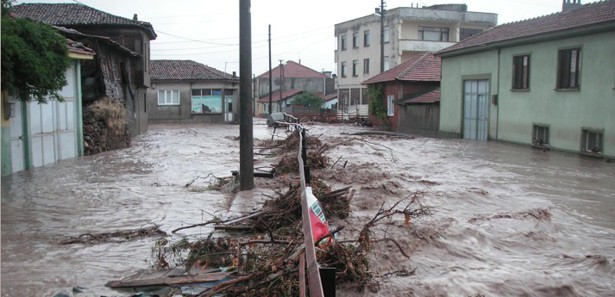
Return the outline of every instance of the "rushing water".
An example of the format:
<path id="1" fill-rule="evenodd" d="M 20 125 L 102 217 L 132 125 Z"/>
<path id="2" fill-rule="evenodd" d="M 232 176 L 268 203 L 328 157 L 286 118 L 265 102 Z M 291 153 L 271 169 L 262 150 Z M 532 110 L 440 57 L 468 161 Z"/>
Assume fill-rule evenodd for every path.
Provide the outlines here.
<path id="1" fill-rule="evenodd" d="M 384 272 L 402 265 L 417 269 L 413 276 L 384 278 L 379 292 L 364 295 L 402 296 L 615 296 L 615 163 L 558 152 L 544 152 L 526 147 L 492 142 L 418 138 L 402 140 L 378 139 L 358 145 L 337 147 L 331 150 L 332 161 L 342 157 L 349 169 L 367 164 L 385 173 L 382 178 L 371 178 L 358 190 L 352 206 L 357 218 L 373 215 L 380 203 L 370 204 L 368 195 L 381 195 L 367 187 L 388 181 L 399 187 L 398 198 L 413 190 L 426 190 L 424 202 L 436 210 L 432 216 L 418 220 L 411 229 L 400 229 L 395 235 L 409 238 L 400 242 L 414 246 L 412 259 L 403 262 L 393 253 L 379 255 L 374 270 Z M 205 221 L 228 207 L 228 197 L 221 193 L 197 190 L 207 185 L 206 175 L 227 176 L 239 166 L 238 126 L 220 125 L 197 126 L 153 125 L 148 133 L 136 139 L 131 148 L 62 162 L 53 166 L 26 171 L 2 178 L 2 296 L 53 296 L 80 286 L 85 292 L 75 296 L 127 296 L 123 293 L 103 287 L 107 281 L 119 279 L 151 264 L 151 249 L 157 237 L 119 243 L 58 245 L 59 240 L 80 234 L 140 228 L 155 224 L 168 233 L 177 227 Z M 323 141 L 335 141 L 348 136 L 339 132 L 354 131 L 354 127 L 322 125 L 313 127 L 311 133 L 321 136 Z M 269 139 L 271 130 L 258 123 L 255 127 L 255 138 Z M 212 231 L 205 227 L 186 230 L 182 235 L 199 236 Z M 189 189 L 185 184 L 200 176 Z M 351 296 L 355 293 L 341 291 L 340 295 Z M 396 196 L 385 198 L 395 202 Z"/>

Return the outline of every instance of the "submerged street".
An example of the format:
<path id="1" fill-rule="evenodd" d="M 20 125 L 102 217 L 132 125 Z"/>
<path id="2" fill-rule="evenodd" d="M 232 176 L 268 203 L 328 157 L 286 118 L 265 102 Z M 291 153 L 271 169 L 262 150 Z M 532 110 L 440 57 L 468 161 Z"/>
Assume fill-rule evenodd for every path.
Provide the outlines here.
<path id="1" fill-rule="evenodd" d="M 371 218 L 383 203 L 390 205 L 417 191 L 424 193 L 420 203 L 433 208 L 432 214 L 414 220 L 411 227 L 404 226 L 403 218 L 395 218 L 375 231 L 376 237 L 394 237 L 412 257 L 405 259 L 394 246 L 383 243 L 374 244 L 370 266 L 373 273 L 381 275 L 404 268 L 416 271 L 408 277 L 394 274 L 379 278 L 380 286 L 377 293 L 366 291 L 363 296 L 615 296 L 615 163 L 571 154 L 495 142 L 480 142 L 457 139 L 401 138 L 379 135 L 351 135 L 355 132 L 372 130 L 349 125 L 307 124 L 310 134 L 333 147 L 328 152 L 331 165 L 317 174 L 334 188 L 352 186 L 356 193 L 350 205 L 351 213 L 347 220 L 331 224 L 348 226 L 340 235 L 342 239 Z M 148 237 L 132 241 L 86 245 L 81 244 L 61 245 L 60 241 L 70 236 L 139 228 L 157 225 L 173 240 L 204 237 L 214 230 L 209 227 L 194 228 L 171 234 L 178 227 L 205 222 L 215 216 L 226 217 L 236 215 L 235 210 L 248 209 L 264 199 L 263 194 L 272 191 L 266 179 L 256 179 L 257 190 L 239 196 L 205 189 L 213 177 L 224 177 L 239 169 L 239 127 L 232 125 L 160 125 L 150 125 L 149 132 L 135 139 L 130 148 L 62 162 L 50 167 L 38 168 L 2 178 L 2 296 L 53 296 L 61 292 L 71 296 L 131 296 L 126 292 L 115 291 L 104 286 L 108 281 L 120 279 L 152 265 L 152 248 L 159 237 Z M 271 139 L 272 130 L 261 120 L 256 120 L 254 126 L 255 147 L 263 140 Z M 274 164 L 275 158 L 256 156 L 256 167 Z M 340 286 L 337 296 L 358 296 L 353 290 Z"/>

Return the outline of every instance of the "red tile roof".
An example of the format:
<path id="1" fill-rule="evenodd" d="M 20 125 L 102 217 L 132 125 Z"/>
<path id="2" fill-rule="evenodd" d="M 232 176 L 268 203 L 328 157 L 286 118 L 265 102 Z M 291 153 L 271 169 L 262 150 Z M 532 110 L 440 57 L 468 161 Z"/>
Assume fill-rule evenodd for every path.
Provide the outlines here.
<path id="1" fill-rule="evenodd" d="M 560 33 L 568 31 L 577 30 L 596 25 L 615 22 L 615 0 L 606 0 L 604 1 L 586 4 L 577 9 L 565 12 L 561 12 L 532 19 L 505 24 L 490 29 L 465 39 L 454 45 L 436 53 L 436 55 L 441 55 L 454 54 L 459 51 L 464 50 L 472 51 L 473 50 L 479 51 L 483 48 L 488 49 L 489 46 L 493 46 L 506 42 L 521 41 L 528 38 L 543 35 Z"/>
<path id="2" fill-rule="evenodd" d="M 238 80 L 238 78 L 231 75 L 208 66 L 191 60 L 151 60 L 150 67 L 151 80 Z"/>
<path id="3" fill-rule="evenodd" d="M 283 66 L 283 74 L 285 78 L 327 78 L 327 76 L 322 73 L 302 65 L 293 61 L 287 61 Z M 272 76 L 274 78 L 280 78 L 280 64 L 271 70 Z M 258 78 L 268 78 L 270 72 L 268 71 L 258 76 Z"/>
<path id="4" fill-rule="evenodd" d="M 82 4 L 64 3 L 26 3 L 17 5 L 11 7 L 11 13 L 19 18 L 26 18 L 53 25 L 68 27 L 79 26 L 91 26 L 104 25 L 113 26 L 134 27 L 144 30 L 148 35 L 150 39 L 155 39 L 157 35 L 154 31 L 153 27 L 149 22 L 138 21 L 110 14 Z"/>
<path id="5" fill-rule="evenodd" d="M 330 100 L 338 99 L 338 95 L 337 93 L 333 93 L 328 95 L 327 95 L 323 98 L 325 102 L 332 101 Z"/>
<path id="6" fill-rule="evenodd" d="M 276 102 L 287 99 L 298 94 L 304 92 L 301 90 L 296 89 L 292 89 L 290 90 L 286 90 L 282 92 L 282 96 L 280 96 L 280 92 L 275 90 L 272 94 L 272 102 Z M 258 101 L 262 103 L 268 103 L 269 101 L 269 96 L 268 94 L 264 96 L 259 98 Z"/>
<path id="7" fill-rule="evenodd" d="M 436 89 L 426 92 L 418 94 L 415 94 L 407 98 L 400 99 L 397 103 L 398 104 L 403 104 L 401 105 L 409 104 L 432 103 L 439 102 L 440 100 L 440 88 L 436 88 Z"/>
<path id="8" fill-rule="evenodd" d="M 441 81 L 440 71 L 441 73 L 441 60 L 439 57 L 435 57 L 432 53 L 425 53 L 419 56 L 415 56 L 404 62 L 363 82 L 363 84 L 370 84 L 393 81 L 397 80 L 402 81 Z"/>

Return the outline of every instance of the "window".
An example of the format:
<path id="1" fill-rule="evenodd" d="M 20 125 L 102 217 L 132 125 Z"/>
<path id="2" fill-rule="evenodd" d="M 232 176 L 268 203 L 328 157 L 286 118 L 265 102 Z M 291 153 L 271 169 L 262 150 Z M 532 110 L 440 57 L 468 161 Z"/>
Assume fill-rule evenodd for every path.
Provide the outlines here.
<path id="1" fill-rule="evenodd" d="M 350 93 L 350 97 L 351 105 L 360 105 L 361 103 L 360 99 L 361 89 L 359 88 L 352 88 Z"/>
<path id="2" fill-rule="evenodd" d="M 223 94 L 221 89 L 192 89 L 192 113 L 222 113 L 222 94 Z"/>
<path id="3" fill-rule="evenodd" d="M 392 95 L 388 95 L 387 98 L 387 115 L 389 116 L 393 116 L 394 114 L 394 96 Z"/>
<path id="4" fill-rule="evenodd" d="M 179 91 L 177 90 L 159 90 L 158 93 L 158 105 L 179 105 L 180 103 L 180 98 Z"/>
<path id="5" fill-rule="evenodd" d="M 363 62 L 363 71 L 364 69 L 363 73 L 365 74 L 369 74 L 369 58 L 365 58 Z"/>
<path id="6" fill-rule="evenodd" d="M 533 145 L 540 146 L 544 146 L 549 144 L 549 128 L 546 126 L 538 125 L 534 125 L 533 128 L 533 132 L 532 141 Z"/>
<path id="7" fill-rule="evenodd" d="M 346 77 L 347 75 L 347 69 L 346 69 L 347 67 L 346 62 L 341 62 L 341 75 L 342 77 Z"/>
<path id="8" fill-rule="evenodd" d="M 363 44 L 365 48 L 366 47 L 370 46 L 370 32 L 369 30 L 365 30 L 364 33 L 364 40 Z"/>
<path id="9" fill-rule="evenodd" d="M 599 154 L 603 152 L 603 135 L 601 131 L 587 129 L 583 129 L 582 132 L 582 148 L 581 146 L 582 151 L 587 152 Z"/>
<path id="10" fill-rule="evenodd" d="M 358 33 L 359 34 L 358 32 L 354 32 L 352 38 L 353 49 L 354 48 L 358 48 L 359 46 L 358 47 L 359 42 L 358 35 L 359 37 Z"/>
<path id="11" fill-rule="evenodd" d="M 386 43 L 390 42 L 390 28 L 389 26 L 385 26 L 384 29 L 384 38 L 383 36 L 384 43 Z"/>
<path id="12" fill-rule="evenodd" d="M 484 30 L 480 29 L 462 28 L 460 30 L 460 41 L 464 39 L 482 32 Z"/>
<path id="13" fill-rule="evenodd" d="M 419 37 L 421 40 L 434 41 L 449 41 L 449 29 L 447 28 L 433 27 L 419 27 Z"/>
<path id="14" fill-rule="evenodd" d="M 343 51 L 347 49 L 347 40 L 346 35 L 341 35 L 341 50 Z"/>
<path id="15" fill-rule="evenodd" d="M 529 89 L 529 82 L 530 60 L 530 55 L 523 55 L 519 56 L 513 56 L 513 74 L 512 89 Z"/>
<path id="16" fill-rule="evenodd" d="M 580 85 L 579 79 L 579 75 L 581 63 L 580 48 L 576 48 L 572 49 L 560 50 L 558 54 L 558 72 L 557 89 L 578 89 Z"/>
<path id="17" fill-rule="evenodd" d="M 388 56 L 385 56 L 384 59 L 384 71 L 386 71 L 390 69 L 390 60 Z"/>
<path id="18" fill-rule="evenodd" d="M 352 71 L 353 77 L 357 77 L 358 75 L 358 60 L 353 60 L 352 69 Z"/>

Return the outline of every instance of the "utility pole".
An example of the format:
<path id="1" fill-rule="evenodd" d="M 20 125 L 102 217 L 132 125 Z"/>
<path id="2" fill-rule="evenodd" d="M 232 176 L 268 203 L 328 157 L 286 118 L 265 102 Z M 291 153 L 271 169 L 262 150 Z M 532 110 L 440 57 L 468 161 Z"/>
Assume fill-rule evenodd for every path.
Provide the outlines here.
<path id="1" fill-rule="evenodd" d="M 385 32 L 384 28 L 385 12 L 386 12 L 384 0 L 381 0 L 380 11 L 381 30 L 380 43 L 380 73 L 384 72 L 384 60 L 385 62 L 384 53 L 384 43 Z"/>
<path id="2" fill-rule="evenodd" d="M 271 26 L 269 23 L 269 37 L 268 41 L 269 47 L 269 101 L 268 112 L 270 116 L 272 113 L 272 84 L 273 86 L 272 79 L 272 64 L 271 45 Z"/>
<path id="3" fill-rule="evenodd" d="M 240 63 L 240 93 L 240 171 L 240 191 L 251 190 L 254 188 L 253 130 L 252 105 L 251 91 L 252 85 L 251 79 L 252 77 L 251 21 L 251 15 L 250 10 L 251 4 L 250 0 L 239 0 L 240 20 L 239 28 L 240 42 L 240 55 L 239 59 Z"/>

